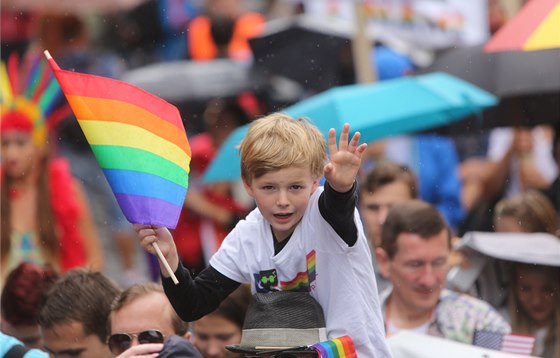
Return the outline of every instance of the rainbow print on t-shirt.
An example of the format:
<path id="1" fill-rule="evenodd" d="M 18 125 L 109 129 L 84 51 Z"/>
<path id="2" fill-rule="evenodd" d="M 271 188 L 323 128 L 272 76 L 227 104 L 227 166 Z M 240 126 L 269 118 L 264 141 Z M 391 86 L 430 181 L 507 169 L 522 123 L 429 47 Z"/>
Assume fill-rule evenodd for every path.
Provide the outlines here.
<path id="1" fill-rule="evenodd" d="M 306 259 L 307 271 L 298 273 L 295 278 L 289 281 L 282 281 L 280 282 L 282 290 L 290 291 L 303 292 L 310 292 L 310 285 L 316 278 L 316 253 L 314 249 L 306 255 Z"/>

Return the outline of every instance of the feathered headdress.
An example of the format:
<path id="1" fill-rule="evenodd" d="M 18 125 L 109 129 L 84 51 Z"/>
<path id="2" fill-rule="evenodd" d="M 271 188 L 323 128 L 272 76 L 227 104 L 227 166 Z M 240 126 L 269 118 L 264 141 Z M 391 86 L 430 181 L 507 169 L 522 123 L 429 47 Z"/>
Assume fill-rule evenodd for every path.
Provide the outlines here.
<path id="1" fill-rule="evenodd" d="M 15 130 L 31 133 L 34 143 L 41 148 L 47 143 L 48 130 L 57 124 L 62 119 L 71 113 L 67 105 L 59 106 L 62 92 L 58 83 L 55 79 L 50 68 L 39 55 L 28 57 L 21 67 L 18 55 L 14 53 L 9 57 L 7 67 L 3 61 L 0 65 L 0 132 Z"/>

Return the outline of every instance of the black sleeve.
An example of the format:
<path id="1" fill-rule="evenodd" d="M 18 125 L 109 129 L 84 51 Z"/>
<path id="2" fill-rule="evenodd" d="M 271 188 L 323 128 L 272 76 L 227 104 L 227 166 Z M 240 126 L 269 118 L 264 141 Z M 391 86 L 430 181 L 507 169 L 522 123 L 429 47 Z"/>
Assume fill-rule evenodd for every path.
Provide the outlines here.
<path id="1" fill-rule="evenodd" d="M 180 264 L 175 274 L 179 282 L 176 286 L 171 279 L 162 277 L 162 282 L 164 290 L 173 307 L 181 319 L 185 321 L 190 322 L 198 319 L 209 313 L 213 312 L 228 295 L 240 286 L 240 283 L 230 279 L 219 272 L 210 265 L 206 268 L 193 280 L 188 270 Z"/>
<path id="2" fill-rule="evenodd" d="M 357 198 L 356 182 L 353 186 L 351 190 L 345 193 L 340 193 L 331 188 L 327 181 L 319 199 L 319 209 L 322 216 L 331 226 L 335 231 L 346 243 L 350 247 L 356 243 L 358 236 L 358 231 L 354 219 L 354 211 L 356 206 Z"/>

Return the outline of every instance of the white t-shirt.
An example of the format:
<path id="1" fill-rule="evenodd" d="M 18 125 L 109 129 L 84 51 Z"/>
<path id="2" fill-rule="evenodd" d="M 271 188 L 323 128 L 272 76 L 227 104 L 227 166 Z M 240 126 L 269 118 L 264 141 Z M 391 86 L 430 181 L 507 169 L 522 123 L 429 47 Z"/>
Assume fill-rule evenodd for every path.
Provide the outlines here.
<path id="1" fill-rule="evenodd" d="M 552 141 L 546 137 L 542 127 L 536 126 L 531 131 L 532 133 L 534 146 L 531 155 L 531 159 L 539 173 L 551 184 L 558 174 L 558 168 L 556 163 L 552 154 Z M 514 138 L 514 130 L 510 127 L 496 128 L 491 131 L 489 139 L 488 156 L 490 160 L 497 161 L 501 160 L 505 155 L 509 149 Z M 517 194 L 521 191 L 521 180 L 519 174 L 519 159 L 515 157 L 510 161 L 509 176 L 510 181 L 506 189 L 505 197 L 508 197 Z"/>
<path id="2" fill-rule="evenodd" d="M 385 341 L 384 327 L 381 313 L 374 272 L 370 253 L 357 210 L 354 211 L 354 223 L 358 229 L 358 240 L 354 246 L 349 247 L 320 214 L 318 200 L 323 188 L 319 187 L 311 197 L 304 215 L 285 247 L 275 256 L 274 251 L 273 238 L 270 225 L 263 217 L 258 209 L 253 210 L 226 238 L 217 253 L 210 259 L 210 265 L 222 274 L 235 281 L 250 284 L 253 292 L 267 292 L 271 290 L 296 290 L 308 292 L 321 304 L 325 315 L 328 340 L 347 335 L 352 337 L 359 357 L 390 357 L 391 355 Z M 266 282 L 263 288 L 262 276 Z"/>

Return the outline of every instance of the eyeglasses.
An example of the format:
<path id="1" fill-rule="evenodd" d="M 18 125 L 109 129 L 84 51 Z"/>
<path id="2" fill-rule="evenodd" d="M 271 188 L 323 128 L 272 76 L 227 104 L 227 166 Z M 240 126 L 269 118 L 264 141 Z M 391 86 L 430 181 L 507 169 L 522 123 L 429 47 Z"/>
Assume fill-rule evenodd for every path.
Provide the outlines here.
<path id="1" fill-rule="evenodd" d="M 124 333 L 117 333 L 110 336 L 108 340 L 108 345 L 110 350 L 113 354 L 118 355 L 122 353 L 131 347 L 133 339 L 137 338 L 139 344 L 156 343 L 163 343 L 165 337 L 163 333 L 158 330 L 153 329 L 147 330 L 137 333 L 132 334 Z"/>

